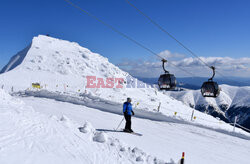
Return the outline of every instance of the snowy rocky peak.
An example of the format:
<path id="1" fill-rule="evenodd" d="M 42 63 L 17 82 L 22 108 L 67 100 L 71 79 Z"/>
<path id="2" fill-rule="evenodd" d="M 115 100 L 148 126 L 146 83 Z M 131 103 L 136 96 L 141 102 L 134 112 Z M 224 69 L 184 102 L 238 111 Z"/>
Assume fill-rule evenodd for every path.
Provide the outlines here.
<path id="1" fill-rule="evenodd" d="M 85 88 L 87 85 L 87 76 L 93 76 L 97 79 L 99 78 L 105 81 L 109 78 L 118 78 L 126 80 L 127 77 L 131 77 L 128 73 L 123 71 L 113 64 L 108 61 L 108 59 L 81 46 L 77 43 L 54 38 L 48 36 L 40 35 L 33 38 L 31 44 L 26 48 L 11 58 L 9 62 L 2 70 L 0 74 L 0 85 L 10 88 L 26 89 L 31 86 L 32 83 L 39 83 L 47 88 L 49 87 L 54 90 L 58 90 L 61 85 L 61 90 L 66 91 L 65 87 L 70 87 L 74 91 Z"/>
<path id="2" fill-rule="evenodd" d="M 82 93 L 86 93 L 107 99 L 120 102 L 126 100 L 126 97 L 138 98 L 143 96 L 146 92 L 154 93 L 154 88 L 153 91 L 140 90 L 140 96 L 133 94 L 139 91 L 132 91 L 133 93 L 129 93 L 125 90 L 127 86 L 137 87 L 140 82 L 140 88 L 144 87 L 145 83 L 138 81 L 126 72 L 123 71 L 113 64 L 108 61 L 108 59 L 83 47 L 76 43 L 50 37 L 48 36 L 40 35 L 33 38 L 32 43 L 26 49 L 14 56 L 6 66 L 5 66 L 0 75 L 0 87 L 10 91 L 17 91 L 29 89 L 33 89 L 32 84 L 40 84 L 42 89 L 46 89 L 52 91 Z M 107 86 L 107 79 L 113 79 L 114 86 L 104 90 L 102 84 L 101 87 L 88 87 L 88 77 L 93 76 L 96 79 L 93 83 L 97 85 L 99 81 L 104 83 L 105 87 Z M 122 78 L 124 82 L 116 81 Z M 152 100 L 152 96 L 148 98 Z"/>
<path id="3" fill-rule="evenodd" d="M 100 75 L 105 77 L 119 75 L 123 74 L 125 77 L 126 73 L 120 70 L 119 68 L 108 62 L 108 59 L 98 54 L 92 52 L 86 48 L 81 47 L 78 43 L 66 41 L 42 35 L 33 38 L 31 45 L 21 52 L 14 56 L 8 64 L 1 72 L 6 72 L 15 68 L 18 66 L 24 69 L 36 71 L 43 71 L 53 73 L 58 73 L 63 75 L 67 75 L 71 74 L 81 76 L 88 75 L 86 74 L 92 75 L 97 73 Z"/>

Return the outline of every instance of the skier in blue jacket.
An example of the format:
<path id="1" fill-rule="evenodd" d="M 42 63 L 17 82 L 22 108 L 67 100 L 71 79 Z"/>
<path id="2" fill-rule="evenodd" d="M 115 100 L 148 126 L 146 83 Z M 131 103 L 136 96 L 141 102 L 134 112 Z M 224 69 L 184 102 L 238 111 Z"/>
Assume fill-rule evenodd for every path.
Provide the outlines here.
<path id="1" fill-rule="evenodd" d="M 123 111 L 126 122 L 126 123 L 125 127 L 124 132 L 133 132 L 133 130 L 131 128 L 131 116 L 135 114 L 134 113 L 133 111 L 131 102 L 132 100 L 131 98 L 127 98 L 127 100 L 123 105 Z"/>

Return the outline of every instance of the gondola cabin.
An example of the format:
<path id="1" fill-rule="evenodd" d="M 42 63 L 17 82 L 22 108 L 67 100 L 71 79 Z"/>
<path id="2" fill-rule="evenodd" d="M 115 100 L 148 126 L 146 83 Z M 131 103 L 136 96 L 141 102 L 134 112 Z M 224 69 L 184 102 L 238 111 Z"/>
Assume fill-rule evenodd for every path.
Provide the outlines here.
<path id="1" fill-rule="evenodd" d="M 165 74 L 160 75 L 159 79 L 158 80 L 158 85 L 160 90 L 174 90 L 176 87 L 177 82 L 175 77 L 172 73 L 171 75 L 166 69 L 165 70 L 164 63 L 168 61 L 164 59 L 162 59 L 162 66 L 165 73 Z"/>
<path id="2" fill-rule="evenodd" d="M 175 76 L 172 74 L 163 74 L 159 77 L 158 82 L 158 83 L 160 90 L 174 90 L 176 86 L 176 82 L 177 84 Z"/>
<path id="3" fill-rule="evenodd" d="M 201 89 L 201 93 L 203 97 L 212 97 L 217 98 L 215 97 L 219 96 L 220 92 L 220 89 L 218 83 L 213 81 L 213 79 L 215 75 L 215 67 L 213 66 L 209 67 L 213 70 L 213 76 L 207 81 L 203 83 Z"/>
<path id="4" fill-rule="evenodd" d="M 210 81 L 206 81 L 208 82 L 204 82 L 201 88 L 201 92 L 203 97 L 214 97 L 214 98 L 218 96 L 219 96 L 220 93 L 220 89 L 217 83 L 218 82 Z"/>

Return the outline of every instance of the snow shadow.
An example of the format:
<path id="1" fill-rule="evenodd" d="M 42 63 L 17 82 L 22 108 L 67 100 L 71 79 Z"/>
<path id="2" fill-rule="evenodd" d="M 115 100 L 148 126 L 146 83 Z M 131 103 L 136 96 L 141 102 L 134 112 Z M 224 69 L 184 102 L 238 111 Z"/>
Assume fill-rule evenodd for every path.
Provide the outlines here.
<path id="1" fill-rule="evenodd" d="M 124 132 L 120 130 L 106 129 L 96 129 L 96 131 L 105 132 L 119 132 L 117 133 L 121 132 L 119 133 Z"/>
<path id="2" fill-rule="evenodd" d="M 16 54 L 16 55 L 11 58 L 8 64 L 4 66 L 2 70 L 1 69 L 0 74 L 7 72 L 15 68 L 21 64 L 29 51 L 31 47 L 31 44 L 29 45 L 24 49 Z"/>

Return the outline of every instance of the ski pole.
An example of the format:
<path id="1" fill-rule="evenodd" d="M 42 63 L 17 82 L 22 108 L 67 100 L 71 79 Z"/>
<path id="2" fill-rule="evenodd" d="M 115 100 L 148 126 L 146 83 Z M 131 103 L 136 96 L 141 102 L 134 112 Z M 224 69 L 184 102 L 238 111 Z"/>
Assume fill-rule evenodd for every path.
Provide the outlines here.
<path id="1" fill-rule="evenodd" d="M 116 132 L 117 130 L 120 126 L 124 119 L 124 116 L 123 118 L 116 129 Z"/>

